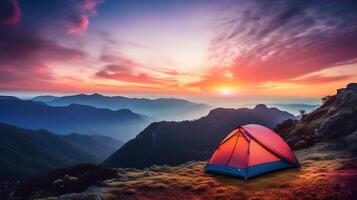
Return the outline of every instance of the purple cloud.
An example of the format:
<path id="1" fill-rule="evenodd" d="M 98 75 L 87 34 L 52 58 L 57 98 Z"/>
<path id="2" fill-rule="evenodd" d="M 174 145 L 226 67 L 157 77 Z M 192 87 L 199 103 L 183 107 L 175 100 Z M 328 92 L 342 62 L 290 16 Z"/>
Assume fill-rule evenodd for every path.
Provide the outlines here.
<path id="1" fill-rule="evenodd" d="M 84 15 L 78 16 L 79 15 L 76 15 L 69 17 L 69 24 L 67 28 L 67 33 L 69 34 L 73 34 L 83 32 L 86 30 L 89 24 L 88 16 Z"/>
<path id="2" fill-rule="evenodd" d="M 81 2 L 77 5 L 77 8 L 75 13 L 74 13 L 69 17 L 68 17 L 67 34 L 74 34 L 83 32 L 87 30 L 89 23 L 89 16 L 95 15 L 96 13 L 96 7 L 100 4 L 104 2 L 104 0 L 85 0 Z"/>
<path id="3" fill-rule="evenodd" d="M 43 38 L 36 32 L 25 30 L 19 27 L 7 26 L 0 26 L 0 83 L 4 82 L 22 80 L 47 80 L 51 79 L 50 71 L 46 63 L 55 61 L 72 60 L 80 59 L 86 56 L 85 52 L 63 46 L 53 41 Z"/>
<path id="4" fill-rule="evenodd" d="M 15 24 L 20 20 L 21 16 L 20 8 L 18 4 L 17 0 L 3 0 L 1 1 L 0 2 L 0 23 Z"/>

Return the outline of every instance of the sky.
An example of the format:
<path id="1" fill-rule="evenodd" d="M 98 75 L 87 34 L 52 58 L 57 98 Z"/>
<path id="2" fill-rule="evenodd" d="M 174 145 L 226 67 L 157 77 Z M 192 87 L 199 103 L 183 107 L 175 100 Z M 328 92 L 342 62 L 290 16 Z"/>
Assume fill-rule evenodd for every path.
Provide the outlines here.
<path id="1" fill-rule="evenodd" d="M 91 0 L 0 0 L 0 89 L 1 93 L 20 94 L 45 94 L 98 93 L 118 95 L 155 97 L 160 96 L 189 97 L 195 99 L 225 99 L 229 102 L 238 99 L 277 99 L 288 101 L 303 99 L 318 99 L 323 96 L 333 94 L 337 89 L 357 80 L 357 2 L 345 0 L 304 1 L 290 0 L 271 1 L 263 0 L 234 0 L 230 1 L 188 0 L 167 1 L 163 0 L 148 1 Z"/>

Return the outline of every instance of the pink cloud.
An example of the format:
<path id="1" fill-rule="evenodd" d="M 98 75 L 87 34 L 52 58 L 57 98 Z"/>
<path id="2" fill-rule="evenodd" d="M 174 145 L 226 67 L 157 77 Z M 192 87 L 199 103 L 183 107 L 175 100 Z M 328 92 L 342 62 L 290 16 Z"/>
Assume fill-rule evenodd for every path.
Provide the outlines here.
<path id="1" fill-rule="evenodd" d="M 124 63 L 116 64 L 110 64 L 105 66 L 99 71 L 95 74 L 96 77 L 101 78 L 115 80 L 126 82 L 137 83 L 158 83 L 156 78 L 152 77 L 145 73 L 135 73 L 132 69 L 136 66 L 126 65 L 124 64 L 129 64 L 128 62 Z"/>
<path id="2" fill-rule="evenodd" d="M 69 24 L 67 30 L 67 34 L 73 34 L 83 32 L 88 28 L 89 23 L 88 16 L 84 15 L 80 15 L 82 16 L 74 16 L 70 17 L 69 22 Z"/>
<path id="3" fill-rule="evenodd" d="M 85 12 L 87 12 L 92 15 L 96 14 L 96 9 L 97 5 L 98 5 L 104 2 L 104 0 L 83 0 L 85 1 L 80 4 L 79 3 L 79 7 L 80 11 Z"/>
<path id="4" fill-rule="evenodd" d="M 4 88 L 6 86 L 13 85 L 8 88 L 17 87 L 21 87 L 25 88 L 29 87 L 29 83 L 46 86 L 48 82 L 52 82 L 56 78 L 53 73 L 50 67 L 50 63 L 57 62 L 69 62 L 75 60 L 86 58 L 86 53 L 82 51 L 64 46 L 56 42 L 43 38 L 36 32 L 25 30 L 17 26 L 0 26 L 0 86 Z"/>
<path id="5" fill-rule="evenodd" d="M 135 84 L 139 84 L 143 87 L 162 88 L 176 88 L 178 83 L 176 79 L 168 78 L 158 77 L 148 72 L 143 72 L 140 70 L 144 69 L 149 70 L 149 68 L 142 65 L 130 59 L 123 56 L 116 56 L 108 54 L 104 54 L 101 56 L 101 60 L 109 63 L 94 74 L 94 78 L 113 80 Z M 159 70 L 158 72 L 168 74 L 178 74 L 172 71 L 166 71 L 162 72 Z"/>
<path id="6" fill-rule="evenodd" d="M 104 0 L 84 0 L 84 1 L 78 4 L 77 7 L 77 12 L 79 13 L 74 14 L 68 18 L 69 23 L 67 27 L 67 34 L 75 34 L 79 33 L 84 32 L 87 30 L 89 23 L 89 16 L 95 15 L 96 13 L 96 7 L 100 4 L 104 2 Z"/>

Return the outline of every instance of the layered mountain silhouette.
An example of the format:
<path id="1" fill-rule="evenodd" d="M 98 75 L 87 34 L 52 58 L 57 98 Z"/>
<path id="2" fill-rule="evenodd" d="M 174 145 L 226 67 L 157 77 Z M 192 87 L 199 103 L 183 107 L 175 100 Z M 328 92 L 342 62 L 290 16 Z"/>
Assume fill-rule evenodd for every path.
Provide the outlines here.
<path id="1" fill-rule="evenodd" d="M 20 128 L 5 124 L 0 124 L 0 179 L 4 179 L 7 177 L 27 176 L 61 167 L 65 167 L 80 163 L 98 163 L 102 162 L 104 158 L 121 146 L 123 143 L 117 140 L 108 137 L 98 136 L 93 136 L 74 134 L 63 136 L 57 135 L 45 130 L 32 130 Z"/>
<path id="2" fill-rule="evenodd" d="M 311 112 L 303 115 L 300 120 L 288 120 L 278 125 L 275 129 L 290 145 L 292 148 L 297 149 L 306 148 L 311 146 L 318 142 L 329 141 L 349 135 L 357 132 L 357 83 L 349 83 L 346 88 L 344 88 L 337 90 L 337 94 L 335 95 L 322 98 L 323 105 Z"/>
<path id="3" fill-rule="evenodd" d="M 20 100 L 16 97 L 10 96 L 4 96 L 0 95 L 0 100 L 10 100 L 8 99 L 13 100 Z"/>
<path id="4" fill-rule="evenodd" d="M 45 103 L 56 99 L 59 97 L 48 95 L 44 95 L 42 96 L 38 96 L 31 99 L 33 101 L 37 102 L 41 102 Z"/>
<path id="5" fill-rule="evenodd" d="M 39 96 L 32 99 L 35 101 L 40 101 L 53 106 L 67 106 L 71 104 L 76 104 L 87 105 L 99 108 L 105 108 L 113 110 L 124 109 L 129 109 L 134 112 L 143 114 L 154 118 L 160 120 L 176 120 L 193 119 L 198 118 L 208 113 L 210 107 L 204 104 L 199 104 L 188 101 L 183 99 L 167 98 L 150 99 L 144 98 L 131 98 L 120 96 L 105 96 L 98 94 L 87 95 L 85 94 L 78 94 L 78 95 L 58 97 L 50 96 Z"/>
<path id="6" fill-rule="evenodd" d="M 192 160 L 207 160 L 221 140 L 232 130 L 237 126 L 252 123 L 257 123 L 272 128 L 281 122 L 287 119 L 294 119 L 293 115 L 287 112 L 281 111 L 275 108 L 269 108 L 261 104 L 252 109 L 245 108 L 235 109 L 230 109 L 220 108 L 212 110 L 208 115 L 197 120 L 192 121 L 172 122 L 154 122 L 139 134 L 136 138 L 131 140 L 107 159 L 103 164 L 110 167 L 129 167 L 142 168 L 150 166 L 154 164 L 158 165 L 167 164 L 174 165 L 183 163 Z"/>
<path id="7" fill-rule="evenodd" d="M 35 129 L 45 129 L 58 134 L 69 134 L 74 132 L 76 133 L 92 135 L 92 134 L 108 136 L 124 141 L 133 138 L 139 132 L 151 123 L 151 119 L 143 115 L 135 113 L 127 109 L 123 109 L 115 111 L 107 109 L 102 109 L 84 105 L 72 104 L 68 106 L 60 106 L 56 107 L 37 102 L 20 100 L 18 99 L 0 99 L 0 122 L 10 124 L 24 128 Z"/>

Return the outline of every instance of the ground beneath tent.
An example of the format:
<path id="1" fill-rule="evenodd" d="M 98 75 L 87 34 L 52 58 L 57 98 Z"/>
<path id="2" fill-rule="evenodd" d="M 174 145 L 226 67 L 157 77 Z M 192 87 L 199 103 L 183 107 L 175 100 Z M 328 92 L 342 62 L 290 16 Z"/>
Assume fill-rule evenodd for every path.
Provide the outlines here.
<path id="1" fill-rule="evenodd" d="M 305 150 L 297 151 L 296 154 L 302 165 L 301 169 L 289 169 L 259 176 L 245 181 L 241 179 L 223 175 L 208 174 L 203 171 L 206 162 L 191 162 L 176 167 L 162 166 L 154 166 L 150 168 L 142 170 L 130 169 L 118 169 L 119 178 L 107 180 L 99 187 L 95 187 L 89 188 L 85 193 L 65 195 L 60 199 L 104 199 L 108 200 L 125 199 L 148 199 L 146 200 L 158 199 L 248 199 L 351 199 L 357 195 L 357 157 L 351 153 L 347 153 L 344 151 L 336 150 L 336 146 L 329 143 L 320 143 L 315 146 Z"/>

